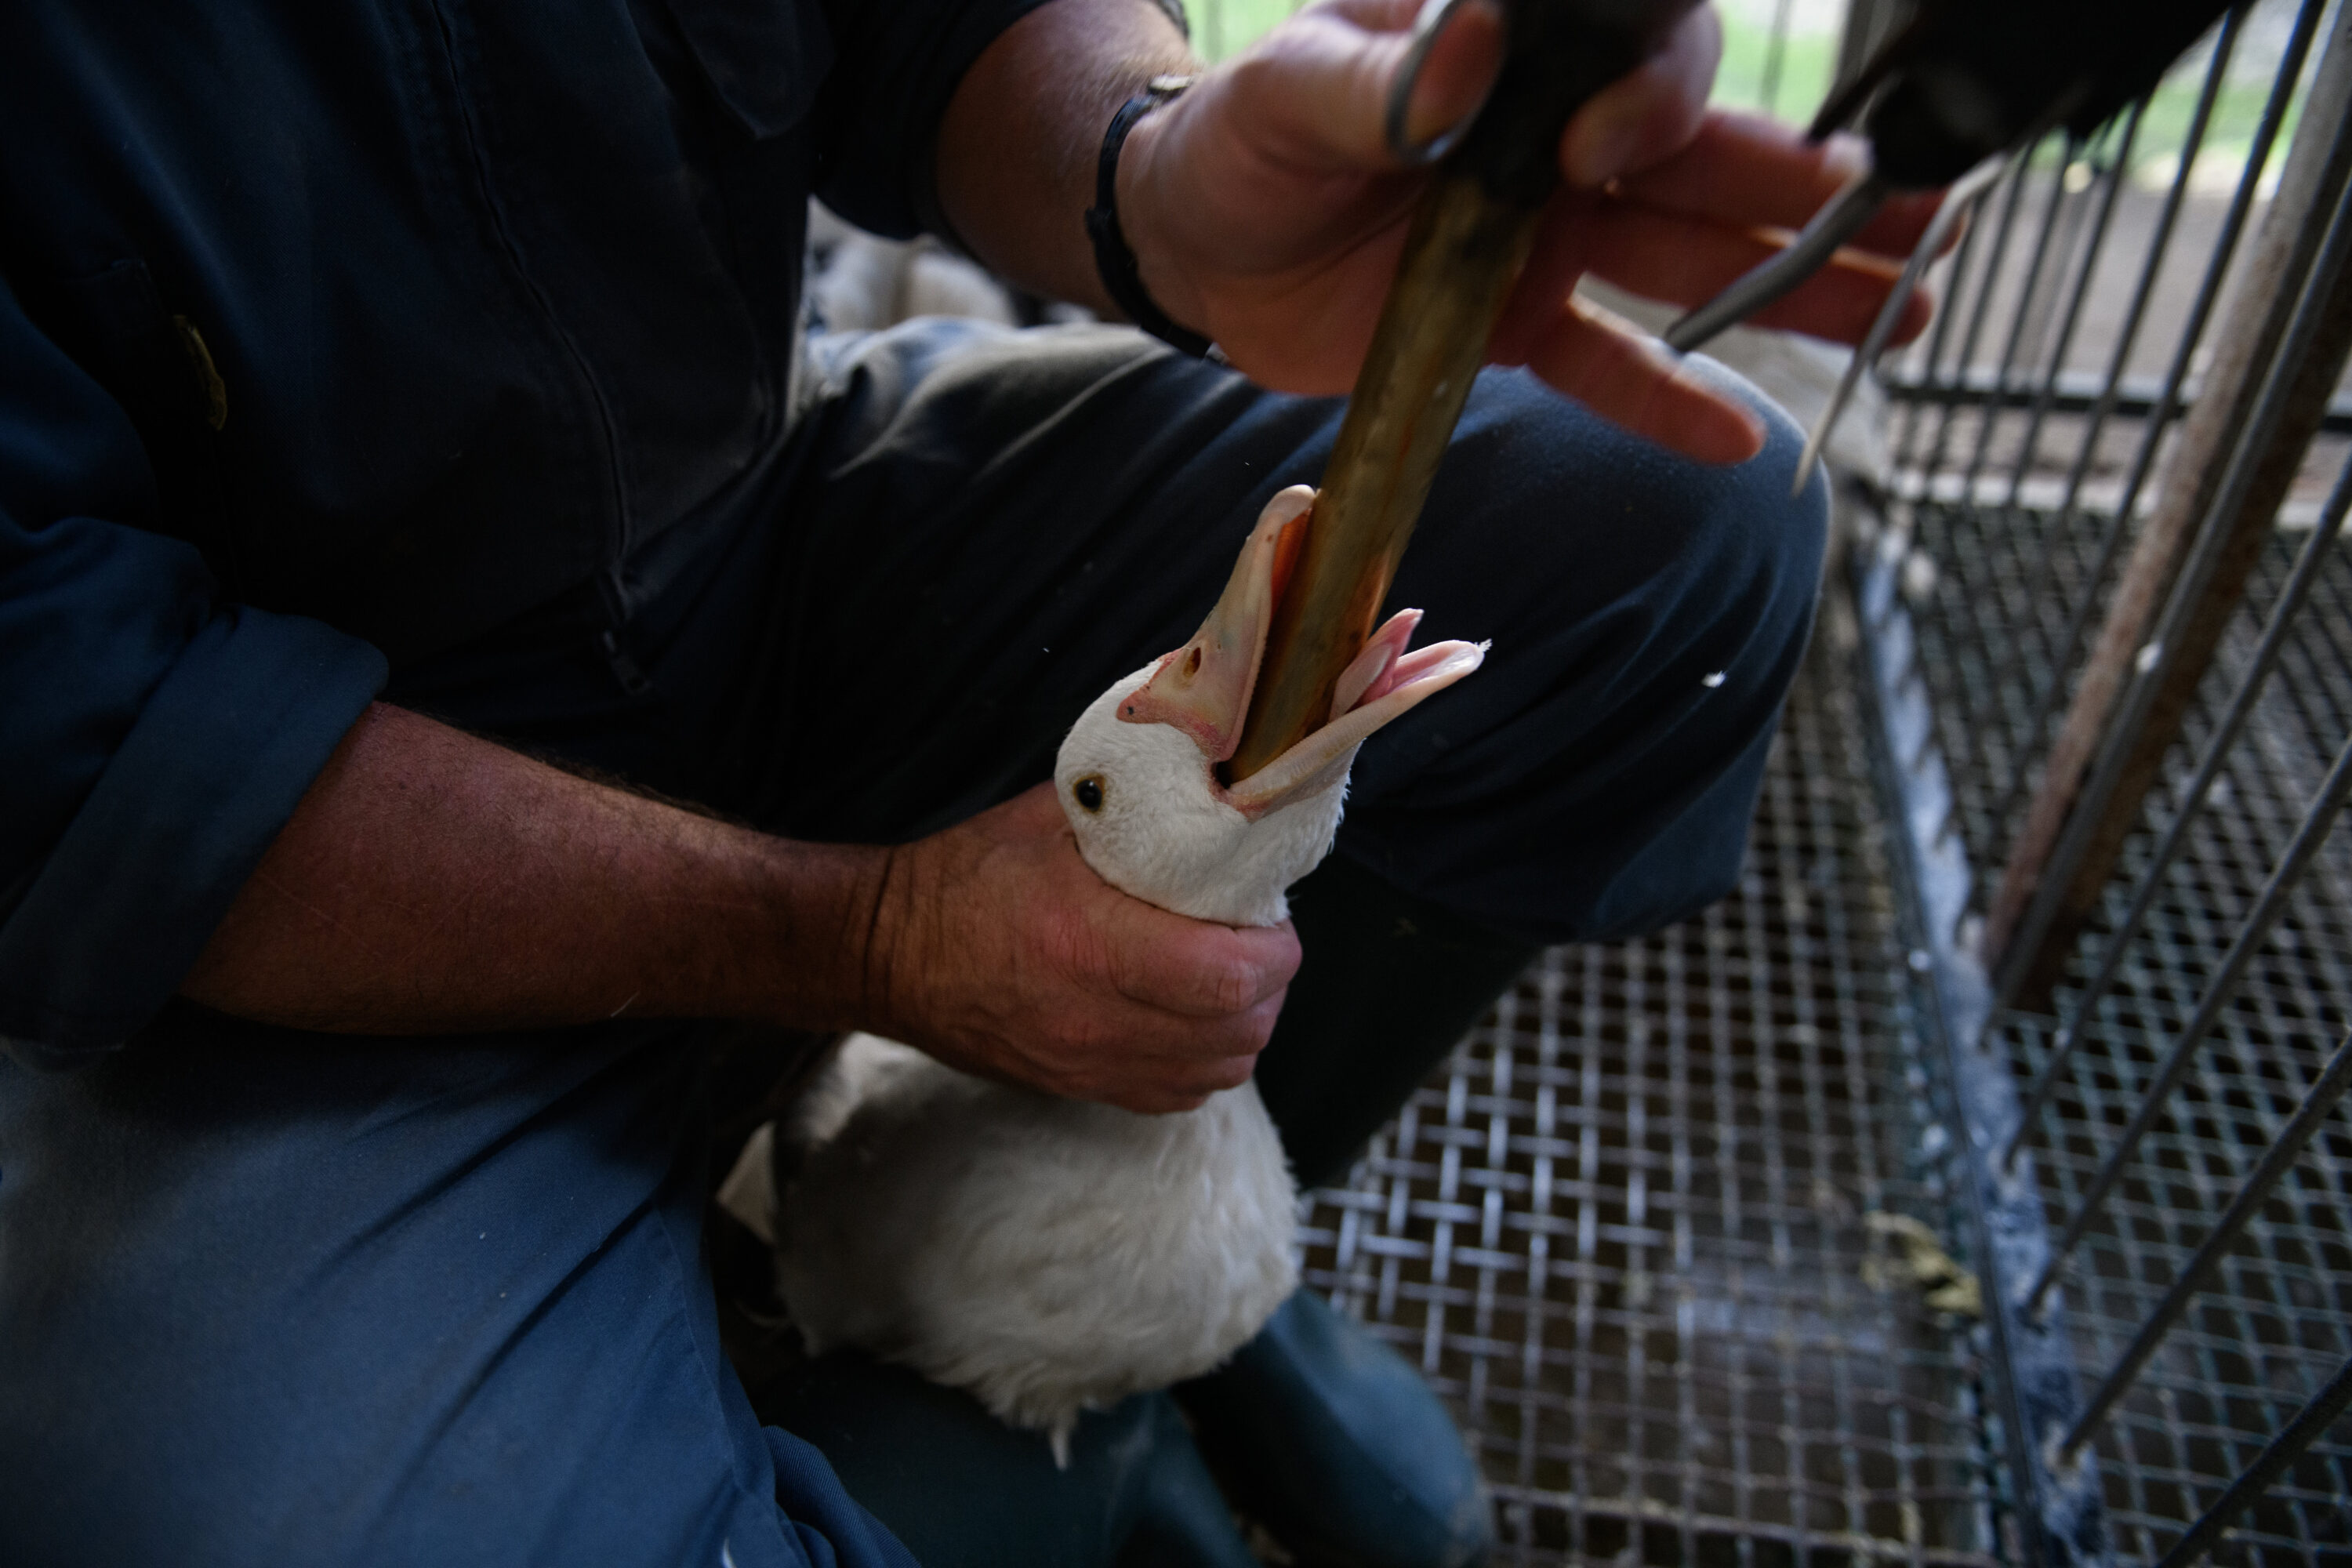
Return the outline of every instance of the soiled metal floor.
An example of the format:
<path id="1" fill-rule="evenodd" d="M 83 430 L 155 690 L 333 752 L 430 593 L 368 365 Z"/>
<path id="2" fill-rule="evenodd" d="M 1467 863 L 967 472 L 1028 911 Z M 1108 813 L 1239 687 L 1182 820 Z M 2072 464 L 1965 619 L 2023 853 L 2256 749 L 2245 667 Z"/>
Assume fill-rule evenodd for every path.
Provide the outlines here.
<path id="1" fill-rule="evenodd" d="M 2352 1351 L 2352 1133 L 2340 1110 L 2223 1265 L 2222 1278 L 2172 1335 L 2097 1446 L 2111 1537 L 2119 1562 L 2155 1562 Z M 2134 1110 L 2157 1060 L 2189 1016 L 2352 721 L 2352 551 L 2337 545 L 2256 716 L 2231 755 L 2212 799 L 2033 1138 L 2040 1188 L 2053 1225 L 2063 1224 Z M 2086 1379 L 2111 1365 L 2279 1130 L 2352 1018 L 2352 832 L 2340 826 L 2064 1281 L 2071 1331 Z M 2012 758 L 2036 751 L 2027 729 L 2059 618 L 2080 583 L 2104 519 L 2082 518 L 2060 535 L 2045 512 L 1955 507 L 1921 509 L 1915 542 L 1934 565 L 1909 574 L 1912 607 L 1963 835 L 1979 876 L 1979 908 L 2006 846 L 2000 809 Z M 2352 1563 L 2352 1422 L 2343 1422 L 2302 1460 L 2214 1555 L 2223 1564 Z M 2269 550 L 2188 727 L 2198 749 L 2238 676 L 2302 537 L 2281 534 Z M 2179 747 L 2109 897 L 2105 921 L 2118 920 L 2195 758 Z M 2045 1060 L 2051 1024 L 2025 1018 L 2004 1031 L 2021 1080 Z"/>
<path id="2" fill-rule="evenodd" d="M 1857 718 L 1843 668 L 1817 649 L 1777 741 L 1739 889 L 1700 917 L 1643 942 L 1551 951 L 1425 1086 L 1342 1185 L 1311 1195 L 1307 1277 L 1416 1360 L 1453 1404 L 1494 1482 L 1508 1562 L 1973 1563 L 1990 1561 L 1993 1496 L 1981 1446 L 1969 1319 L 1931 1310 L 1936 1232 L 1949 1236 L 1905 1003 L 1904 961 Z"/>

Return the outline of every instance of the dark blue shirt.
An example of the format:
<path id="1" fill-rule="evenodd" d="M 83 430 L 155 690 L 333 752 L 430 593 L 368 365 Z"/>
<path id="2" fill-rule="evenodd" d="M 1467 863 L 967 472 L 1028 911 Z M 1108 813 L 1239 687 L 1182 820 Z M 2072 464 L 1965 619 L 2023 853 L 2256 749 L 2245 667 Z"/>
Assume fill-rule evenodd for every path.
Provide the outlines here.
<path id="1" fill-rule="evenodd" d="M 26 1059 L 60 1064 L 122 1042 L 166 1000 L 324 760 L 394 667 L 478 638 L 558 595 L 593 586 L 615 619 L 626 616 L 649 542 L 725 497 L 792 428 L 805 199 L 812 191 L 866 227 L 907 236 L 929 208 L 931 140 L 955 81 L 989 40 L 1037 0 L 12 0 L 0 10 L 0 1036 Z"/>

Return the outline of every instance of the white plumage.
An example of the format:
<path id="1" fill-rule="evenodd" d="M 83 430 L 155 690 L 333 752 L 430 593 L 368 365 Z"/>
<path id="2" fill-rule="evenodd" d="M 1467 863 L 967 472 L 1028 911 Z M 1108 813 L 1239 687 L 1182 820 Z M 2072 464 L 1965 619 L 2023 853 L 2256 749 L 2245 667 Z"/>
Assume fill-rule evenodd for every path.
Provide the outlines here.
<path id="1" fill-rule="evenodd" d="M 852 1036 L 780 1133 L 797 1158 L 772 1215 L 780 1289 L 813 1354 L 850 1343 L 973 1394 L 1006 1422 L 1045 1430 L 1059 1458 L 1079 1412 L 1207 1372 L 1249 1339 L 1295 1288 L 1296 1193 L 1275 1131 L 1253 1084 L 1219 1094 L 1192 1113 L 1150 1117 L 976 1079 L 892 1041 Z M 1485 647 L 1449 642 L 1406 653 L 1418 612 L 1405 611 L 1382 626 L 1338 685 L 1332 721 L 1252 778 L 1229 788 L 1214 773 L 1236 744 L 1275 605 L 1299 543 L 1314 492 L 1294 486 L 1266 507 L 1217 606 L 1191 643 L 1116 683 L 1080 715 L 1060 750 L 1055 781 L 1083 857 L 1111 885 L 1180 914 L 1236 925 L 1267 925 L 1286 918 L 1286 890 L 1329 850 L 1357 746 L 1379 727 L 1477 667 Z"/>

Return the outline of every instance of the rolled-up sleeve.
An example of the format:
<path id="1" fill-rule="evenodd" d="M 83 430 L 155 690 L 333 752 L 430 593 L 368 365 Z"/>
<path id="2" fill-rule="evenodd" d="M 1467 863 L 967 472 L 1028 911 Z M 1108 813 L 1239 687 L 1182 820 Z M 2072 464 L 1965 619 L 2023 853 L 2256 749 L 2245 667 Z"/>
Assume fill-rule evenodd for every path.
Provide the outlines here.
<path id="1" fill-rule="evenodd" d="M 953 90 L 982 51 L 1013 23 L 1045 0 L 910 0 L 879 5 L 870 0 L 831 0 L 824 6 L 837 56 L 822 92 L 817 195 L 833 209 L 869 231 L 909 238 L 935 219 L 933 152 L 938 130 Z"/>
<path id="2" fill-rule="evenodd" d="M 327 757 L 383 683 L 386 664 L 374 647 L 315 621 L 225 603 L 197 549 L 149 527 L 158 516 L 154 482 L 136 430 L 110 396 L 33 326 L 0 279 L 0 1044 L 31 1066 L 65 1066 L 122 1043 L 164 1005 Z"/>

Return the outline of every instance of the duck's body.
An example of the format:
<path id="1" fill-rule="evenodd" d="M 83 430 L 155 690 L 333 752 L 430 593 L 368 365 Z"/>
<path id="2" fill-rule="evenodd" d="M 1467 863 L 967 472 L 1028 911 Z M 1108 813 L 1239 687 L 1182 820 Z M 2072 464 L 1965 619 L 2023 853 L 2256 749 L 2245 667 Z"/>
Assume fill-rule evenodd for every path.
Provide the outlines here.
<path id="1" fill-rule="evenodd" d="M 1217 1094 L 1194 1112 L 1156 1118 L 1005 1086 L 961 1074 L 907 1047 L 854 1035 L 787 1135 L 807 1151 L 785 1199 L 778 1285 L 813 1352 L 851 1343 L 973 1394 L 1009 1424 L 1045 1428 L 1059 1450 L 1079 1411 L 1201 1374 L 1246 1341 L 1295 1288 L 1295 1193 L 1277 1137 L 1253 1084 Z"/>
<path id="2" fill-rule="evenodd" d="M 851 1343 L 973 1394 L 1008 1423 L 1045 1429 L 1059 1451 L 1079 1411 L 1205 1373 L 1252 1337 L 1295 1287 L 1296 1194 L 1276 1131 L 1253 1085 L 1223 1092 L 1192 1113 L 1150 1117 L 972 1079 L 893 1041 L 853 1036 L 782 1131 L 793 1175 L 778 1196 L 779 1288 L 813 1352 Z M 1191 643 L 1108 688 L 1076 722 L 1057 758 L 1055 782 L 1083 856 L 1109 884 L 1179 914 L 1235 925 L 1273 925 L 1287 916 L 1285 889 L 1321 860 L 1336 835 L 1353 753 L 1370 731 L 1476 667 L 1484 649 L 1449 643 L 1405 654 L 1417 611 L 1384 625 L 1339 685 L 1332 721 L 1253 778 L 1228 785 L 1215 769 L 1232 751 L 1312 492 L 1296 487 L 1268 505 L 1218 606 Z"/>

